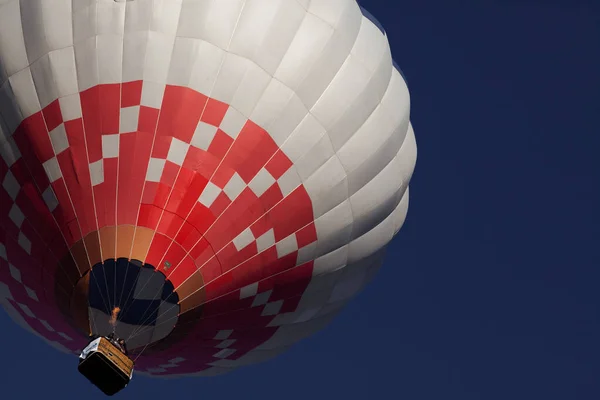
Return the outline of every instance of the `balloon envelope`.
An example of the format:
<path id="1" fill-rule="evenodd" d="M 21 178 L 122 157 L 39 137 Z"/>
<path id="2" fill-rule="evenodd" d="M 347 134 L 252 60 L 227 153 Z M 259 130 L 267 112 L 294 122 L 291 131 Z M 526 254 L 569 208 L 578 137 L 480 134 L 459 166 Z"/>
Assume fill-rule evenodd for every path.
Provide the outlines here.
<path id="1" fill-rule="evenodd" d="M 393 62 L 385 31 L 353 0 L 87 0 L 0 0 L 0 302 L 15 321 L 64 352 L 79 353 L 90 334 L 105 335 L 115 330 L 137 359 L 137 371 L 153 375 L 215 375 L 272 357 L 327 324 L 339 309 L 369 281 L 382 263 L 384 249 L 403 224 L 408 209 L 408 185 L 416 160 L 416 144 L 409 118 L 409 94 L 402 75 Z"/>

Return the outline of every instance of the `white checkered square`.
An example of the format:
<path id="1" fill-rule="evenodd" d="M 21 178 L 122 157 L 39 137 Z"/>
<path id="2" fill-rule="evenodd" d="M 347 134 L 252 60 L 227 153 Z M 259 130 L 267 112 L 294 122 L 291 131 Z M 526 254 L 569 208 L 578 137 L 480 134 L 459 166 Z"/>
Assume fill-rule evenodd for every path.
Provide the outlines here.
<path id="1" fill-rule="evenodd" d="M 172 138 L 172 139 L 168 153 L 167 160 L 177 165 L 182 166 L 188 151 L 190 145 L 176 138 Z"/>
<path id="2" fill-rule="evenodd" d="M 140 111 L 140 107 L 138 106 L 129 107 L 121 108 L 120 115 L 120 124 L 119 133 L 128 133 L 137 131 Z"/>
<path id="3" fill-rule="evenodd" d="M 42 194 L 44 201 L 51 212 L 55 210 L 59 203 L 57 198 L 51 186 L 48 186 L 44 192 Z"/>
<path id="4" fill-rule="evenodd" d="M 66 96 L 59 99 L 59 104 L 62 116 L 64 122 L 82 118 L 82 110 L 81 106 L 80 97 L 78 93 L 72 95 Z"/>
<path id="5" fill-rule="evenodd" d="M 207 207 L 211 207 L 214 202 L 223 190 L 211 182 L 208 183 L 204 190 L 200 196 L 198 201 L 202 204 Z"/>
<path id="6" fill-rule="evenodd" d="M 229 136 L 235 139 L 239 134 L 247 122 L 247 118 L 242 115 L 241 113 L 232 107 L 229 107 L 220 125 L 220 129 Z"/>
<path id="7" fill-rule="evenodd" d="M 252 180 L 248 185 L 250 188 L 256 195 L 258 197 L 262 196 L 276 181 L 274 177 L 263 167 Z"/>
<path id="8" fill-rule="evenodd" d="M 43 167 L 47 175 L 50 182 L 51 183 L 55 182 L 56 181 L 62 177 L 62 173 L 57 159 L 58 158 L 54 157 L 50 159 L 43 163 Z"/>
<path id="9" fill-rule="evenodd" d="M 234 237 L 233 243 L 237 251 L 239 251 L 245 248 L 252 243 L 255 239 L 253 234 L 249 227 L 247 228 L 235 238 Z"/>
<path id="10" fill-rule="evenodd" d="M 18 244 L 29 254 L 31 254 L 31 249 L 32 245 L 31 241 L 27 238 L 23 232 L 20 232 L 19 235 L 18 240 Z"/>
<path id="11" fill-rule="evenodd" d="M 55 154 L 57 155 L 61 153 L 66 150 L 69 146 L 69 144 L 66 132 L 65 125 L 61 123 L 53 130 L 49 133 L 51 141 Z"/>
<path id="12" fill-rule="evenodd" d="M 90 164 L 89 164 L 91 180 L 92 186 L 96 186 L 104 182 L 104 166 L 103 159 L 101 159 L 97 161 Z"/>
<path id="13" fill-rule="evenodd" d="M 214 138 L 218 129 L 217 127 L 208 124 L 202 121 L 201 120 L 197 126 L 191 141 L 191 145 L 200 149 L 207 151 Z"/>
<path id="14" fill-rule="evenodd" d="M 2 185 L 11 198 L 15 201 L 20 190 L 20 185 L 15 177 L 9 169 L 6 174 L 3 180 Z"/>
<path id="15" fill-rule="evenodd" d="M 20 229 L 25 219 L 25 217 L 23 213 L 19 207 L 15 204 L 13 204 L 9 212 L 9 217 L 14 224 Z"/>
<path id="16" fill-rule="evenodd" d="M 278 258 L 281 258 L 298 250 L 298 245 L 296 235 L 292 234 L 282 240 L 276 244 Z"/>
<path id="17" fill-rule="evenodd" d="M 146 177 L 146 180 L 150 182 L 160 182 L 161 177 L 163 172 L 166 161 L 165 159 L 151 158 L 149 164 Z"/>
<path id="18" fill-rule="evenodd" d="M 117 158 L 119 155 L 119 134 L 113 134 L 111 135 L 102 135 L 102 154 L 103 158 Z"/>
<path id="19" fill-rule="evenodd" d="M 237 198 L 242 191 L 246 188 L 246 184 L 237 172 L 235 172 L 229 181 L 225 186 L 223 190 L 230 200 L 233 201 Z"/>

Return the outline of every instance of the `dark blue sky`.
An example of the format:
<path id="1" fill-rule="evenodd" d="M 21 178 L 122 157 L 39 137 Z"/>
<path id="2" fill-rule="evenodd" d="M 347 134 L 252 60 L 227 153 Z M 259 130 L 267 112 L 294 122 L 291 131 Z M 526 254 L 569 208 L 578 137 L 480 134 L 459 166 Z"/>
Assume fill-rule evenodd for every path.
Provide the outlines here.
<path id="1" fill-rule="evenodd" d="M 378 277 L 328 328 L 273 361 L 218 378 L 163 381 L 137 377 L 119 398 L 271 399 L 322 399 L 593 400 L 600 398 L 600 322 L 598 288 L 600 284 L 600 73 L 600 2 L 589 0 L 364 0 L 360 3 L 379 18 L 389 34 L 395 58 L 407 77 L 412 98 L 412 117 L 420 153 L 411 188 L 411 204 L 406 225 L 391 245 L 388 258 Z M 53 397 L 90 400 L 105 398 L 76 372 L 76 358 L 62 355 L 13 324 L 4 313 L 0 313 L 2 366 L 0 378 L 2 399 Z"/>

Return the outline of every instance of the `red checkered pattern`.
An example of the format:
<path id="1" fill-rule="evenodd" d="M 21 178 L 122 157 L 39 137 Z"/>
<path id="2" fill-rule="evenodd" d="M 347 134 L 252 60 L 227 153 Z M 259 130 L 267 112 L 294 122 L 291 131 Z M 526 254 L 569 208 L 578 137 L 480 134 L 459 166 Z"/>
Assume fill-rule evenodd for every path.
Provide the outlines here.
<path id="1" fill-rule="evenodd" d="M 64 323 L 55 299 L 55 290 L 73 290 L 69 287 L 55 289 L 55 283 L 71 247 L 88 234 L 105 227 L 130 225 L 148 228 L 155 232 L 145 261 L 163 271 L 177 288 L 194 274 L 201 274 L 204 282 L 201 319 L 187 335 L 168 349 L 155 351 L 138 359 L 138 369 L 155 374 L 180 374 L 200 371 L 223 359 L 235 360 L 269 339 L 277 328 L 268 326 L 278 314 L 294 311 L 312 275 L 312 262 L 305 263 L 298 259 L 298 252 L 316 241 L 312 203 L 290 161 L 266 131 L 227 105 L 187 88 L 139 82 L 96 86 L 76 96 L 60 99 L 25 120 L 3 146 L 0 167 L 0 283 L 8 286 L 7 300 L 40 335 L 73 351 L 80 349 L 82 344 L 74 330 Z M 162 97 L 161 107 L 156 109 L 156 97 Z"/>

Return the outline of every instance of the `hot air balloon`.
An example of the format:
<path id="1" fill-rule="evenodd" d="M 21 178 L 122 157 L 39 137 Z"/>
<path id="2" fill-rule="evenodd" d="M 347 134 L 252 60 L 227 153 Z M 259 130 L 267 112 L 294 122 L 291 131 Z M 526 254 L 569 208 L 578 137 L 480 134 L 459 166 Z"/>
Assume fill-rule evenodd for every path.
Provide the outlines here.
<path id="1" fill-rule="evenodd" d="M 377 21 L 353 0 L 0 0 L 0 303 L 15 321 L 61 351 L 86 357 L 85 353 L 122 349 L 115 362 L 135 362 L 136 373 L 158 376 L 216 375 L 271 358 L 320 329 L 374 276 L 382 262 L 385 248 L 404 223 L 408 206 L 408 186 L 416 161 L 415 137 L 409 118 L 409 92 L 401 72 L 392 60 L 387 36 Z"/>

